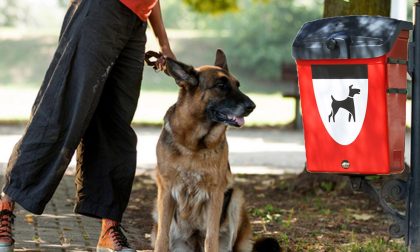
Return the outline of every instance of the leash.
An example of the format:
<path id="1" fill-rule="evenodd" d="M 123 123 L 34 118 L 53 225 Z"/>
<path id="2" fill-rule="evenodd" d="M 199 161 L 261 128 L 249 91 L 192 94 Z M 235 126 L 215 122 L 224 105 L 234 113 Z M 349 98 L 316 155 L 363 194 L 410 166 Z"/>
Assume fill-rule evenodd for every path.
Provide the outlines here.
<path id="1" fill-rule="evenodd" d="M 156 73 L 162 71 L 166 74 L 169 75 L 166 70 L 166 58 L 162 53 L 153 51 L 150 50 L 145 53 L 145 61 L 148 66 L 152 66 Z M 162 64 L 163 69 L 160 69 L 159 64 Z"/>

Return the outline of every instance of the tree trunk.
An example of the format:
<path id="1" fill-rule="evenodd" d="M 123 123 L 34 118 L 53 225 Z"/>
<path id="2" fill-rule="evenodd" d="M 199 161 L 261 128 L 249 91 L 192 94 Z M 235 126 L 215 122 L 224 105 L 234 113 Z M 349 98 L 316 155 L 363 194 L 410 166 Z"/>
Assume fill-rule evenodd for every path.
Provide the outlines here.
<path id="1" fill-rule="evenodd" d="M 391 0 L 330 0 L 325 0 L 324 5 L 324 17 L 342 16 L 351 15 L 374 15 L 389 16 L 390 12 Z"/>

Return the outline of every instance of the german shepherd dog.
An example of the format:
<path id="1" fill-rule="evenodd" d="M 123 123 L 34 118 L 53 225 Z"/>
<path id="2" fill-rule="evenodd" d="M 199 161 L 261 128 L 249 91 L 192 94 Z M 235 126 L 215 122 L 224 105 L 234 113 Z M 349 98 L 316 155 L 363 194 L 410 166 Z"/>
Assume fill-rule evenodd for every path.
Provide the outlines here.
<path id="1" fill-rule="evenodd" d="M 244 205 L 244 199 L 241 191 L 234 187 L 234 179 L 230 169 L 228 158 L 228 146 L 225 133 L 228 126 L 241 127 L 244 123 L 244 117 L 250 114 L 255 108 L 253 101 L 239 90 L 239 81 L 229 73 L 225 55 L 222 50 L 217 50 L 215 66 L 204 66 L 196 68 L 169 58 L 166 59 L 166 72 L 173 77 L 180 88 L 177 102 L 168 110 L 164 118 L 164 125 L 157 146 L 157 162 L 156 179 L 158 191 L 156 206 L 154 217 L 156 222 L 152 234 L 152 245 L 157 252 L 232 252 L 249 252 L 253 250 L 252 234 L 249 220 Z M 260 251 L 279 251 L 279 246 L 273 239 L 267 243 L 273 243 L 277 250 L 264 249 Z"/>

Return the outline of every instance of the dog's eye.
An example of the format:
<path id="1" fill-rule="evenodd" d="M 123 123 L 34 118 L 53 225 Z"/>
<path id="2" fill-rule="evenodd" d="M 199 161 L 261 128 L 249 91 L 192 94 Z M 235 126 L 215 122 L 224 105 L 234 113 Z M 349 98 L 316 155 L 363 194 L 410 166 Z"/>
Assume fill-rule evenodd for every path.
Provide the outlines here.
<path id="1" fill-rule="evenodd" d="M 219 89 L 224 90 L 228 88 L 228 82 L 227 78 L 223 77 L 219 79 L 218 79 L 215 84 L 215 87 Z"/>
<path id="2" fill-rule="evenodd" d="M 216 87 L 220 89 L 225 89 L 226 87 L 226 83 L 222 82 L 216 82 Z"/>

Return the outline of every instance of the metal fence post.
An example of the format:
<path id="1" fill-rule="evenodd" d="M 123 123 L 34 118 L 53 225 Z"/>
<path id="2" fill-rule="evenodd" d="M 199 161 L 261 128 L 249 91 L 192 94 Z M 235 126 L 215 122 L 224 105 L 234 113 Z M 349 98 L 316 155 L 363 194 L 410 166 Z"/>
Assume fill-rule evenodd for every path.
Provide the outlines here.
<path id="1" fill-rule="evenodd" d="M 409 189 L 409 195 L 407 209 L 408 213 L 407 214 L 408 227 L 406 241 L 409 251 L 414 252 L 420 251 L 420 0 L 415 3 L 414 9 L 415 19 L 415 25 L 413 35 L 414 50 L 409 51 L 414 55 L 411 55 L 414 65 L 414 71 L 412 75 L 412 112 L 411 135 L 411 169 L 408 183 Z"/>

